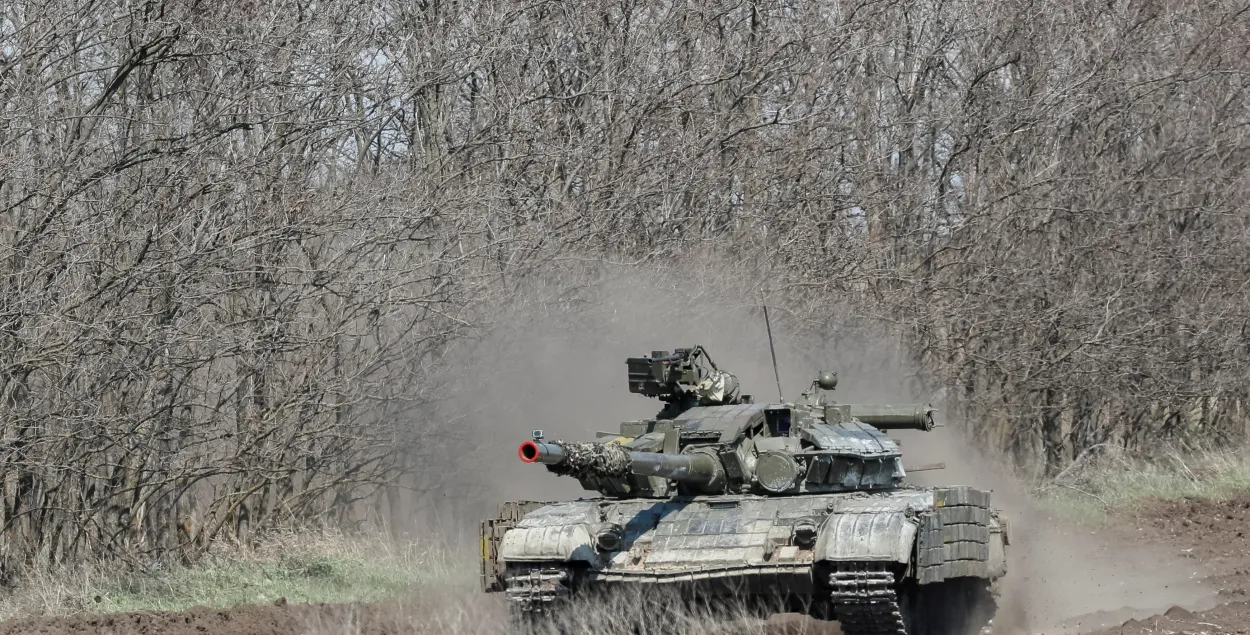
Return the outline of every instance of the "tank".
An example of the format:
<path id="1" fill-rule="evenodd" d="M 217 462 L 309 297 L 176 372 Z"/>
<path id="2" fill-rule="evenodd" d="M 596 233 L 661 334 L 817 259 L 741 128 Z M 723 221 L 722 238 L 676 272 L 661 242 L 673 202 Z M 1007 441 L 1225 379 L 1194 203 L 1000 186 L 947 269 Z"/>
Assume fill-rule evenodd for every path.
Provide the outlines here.
<path id="1" fill-rule="evenodd" d="M 981 629 L 992 616 L 994 582 L 1006 574 L 1007 521 L 991 504 L 991 492 L 969 486 L 923 487 L 909 485 L 899 443 L 886 434 L 894 429 L 933 430 L 933 410 L 927 406 L 838 404 L 827 396 L 837 385 L 837 375 L 823 370 L 795 402 L 759 403 L 740 393 L 736 376 L 718 368 L 704 349 L 700 346 L 627 359 L 629 391 L 665 402 L 654 418 L 624 422 L 602 442 L 548 440 L 538 429 L 518 449 L 519 460 L 577 480 L 594 496 L 563 502 L 503 502 L 497 517 L 482 523 L 482 584 L 485 591 L 503 593 L 516 615 L 547 616 L 587 591 L 635 588 L 662 589 L 683 597 L 726 597 L 770 611 L 803 612 L 819 619 L 837 620 L 847 635 L 960 635 Z"/>

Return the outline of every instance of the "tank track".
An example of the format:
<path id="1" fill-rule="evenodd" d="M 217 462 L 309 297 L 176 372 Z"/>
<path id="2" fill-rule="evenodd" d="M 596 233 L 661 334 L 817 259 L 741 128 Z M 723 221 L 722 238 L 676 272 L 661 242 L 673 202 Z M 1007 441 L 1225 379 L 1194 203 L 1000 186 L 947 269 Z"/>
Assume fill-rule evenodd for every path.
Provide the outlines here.
<path id="1" fill-rule="evenodd" d="M 908 635 L 898 597 L 896 581 L 892 571 L 870 565 L 841 568 L 830 573 L 829 582 L 834 613 L 845 635 Z"/>

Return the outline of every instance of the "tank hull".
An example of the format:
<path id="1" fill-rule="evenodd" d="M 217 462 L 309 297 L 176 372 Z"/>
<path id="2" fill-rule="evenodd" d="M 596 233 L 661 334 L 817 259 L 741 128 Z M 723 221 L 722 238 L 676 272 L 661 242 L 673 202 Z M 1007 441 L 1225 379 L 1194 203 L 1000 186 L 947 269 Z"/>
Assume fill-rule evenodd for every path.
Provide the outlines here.
<path id="1" fill-rule="evenodd" d="M 812 606 L 827 605 L 845 621 L 862 618 L 872 630 L 905 632 L 901 620 L 894 630 L 876 622 L 906 613 L 907 598 L 950 588 L 952 581 L 990 582 L 1006 573 L 1006 525 L 990 505 L 990 493 L 965 487 L 948 488 L 907 488 L 877 493 L 860 492 L 776 497 L 737 495 L 682 497 L 667 499 L 585 499 L 551 504 L 508 503 L 500 518 L 483 524 L 483 583 L 487 591 L 503 591 L 519 611 L 541 611 L 588 588 L 667 585 L 702 594 L 768 597 L 801 596 Z"/>

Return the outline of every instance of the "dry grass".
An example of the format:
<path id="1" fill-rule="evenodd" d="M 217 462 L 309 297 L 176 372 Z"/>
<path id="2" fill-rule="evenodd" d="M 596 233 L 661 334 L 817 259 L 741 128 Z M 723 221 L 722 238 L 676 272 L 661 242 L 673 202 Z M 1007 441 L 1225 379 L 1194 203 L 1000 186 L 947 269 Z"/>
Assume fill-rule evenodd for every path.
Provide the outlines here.
<path id="1" fill-rule="evenodd" d="M 1149 459 L 1129 457 L 1119 450 L 1096 446 L 1055 477 L 1035 489 L 1041 503 L 1060 517 L 1085 524 L 1104 524 L 1118 513 L 1131 512 L 1146 501 L 1191 498 L 1220 500 L 1250 490 L 1250 459 L 1240 452 L 1229 450 L 1183 451 L 1177 448 L 1168 448 Z"/>
<path id="2" fill-rule="evenodd" d="M 305 628 L 308 635 L 359 635 L 396 632 L 414 635 L 431 635 L 449 633 L 464 635 L 550 635 L 574 633 L 592 633 L 596 635 L 646 635 L 679 633 L 693 635 L 814 635 L 839 632 L 832 623 L 813 620 L 797 615 L 775 616 L 764 621 L 731 603 L 721 607 L 691 606 L 660 589 L 647 592 L 627 592 L 608 597 L 575 600 L 560 611 L 537 621 L 513 625 L 499 596 L 476 593 L 432 593 L 367 613 L 320 617 Z"/>
<path id="3" fill-rule="evenodd" d="M 0 620 L 29 617 L 162 610 L 174 611 L 197 607 L 229 607 L 251 604 L 269 604 L 282 597 L 292 604 L 334 604 L 298 612 L 299 632 L 314 635 L 362 635 L 380 633 L 504 635 L 517 632 L 509 618 L 503 597 L 479 591 L 475 554 L 431 544 L 396 545 L 382 536 L 346 537 L 332 533 L 275 535 L 255 549 L 221 548 L 193 567 L 163 565 L 144 571 L 125 571 L 103 564 L 41 572 L 27 577 L 17 589 L 0 599 Z M 530 627 L 530 633 L 595 633 L 601 635 L 672 632 L 706 635 L 832 632 L 830 625 L 788 615 L 764 621 L 733 605 L 692 607 L 661 590 L 582 599 L 551 618 Z"/>
<path id="4" fill-rule="evenodd" d="M 374 602 L 400 597 L 434 587 L 441 589 L 474 588 L 472 570 L 455 563 L 456 553 L 433 544 L 397 544 L 380 536 L 347 537 L 331 533 L 276 534 L 254 549 L 221 546 L 193 567 L 160 562 L 144 570 L 123 570 L 115 565 L 100 563 L 33 572 L 0 600 L 0 619 L 34 616 L 55 616 L 86 612 L 117 612 L 147 610 L 181 610 L 194 606 L 227 607 L 241 604 L 268 603 L 283 598 L 292 603 L 331 603 Z"/>

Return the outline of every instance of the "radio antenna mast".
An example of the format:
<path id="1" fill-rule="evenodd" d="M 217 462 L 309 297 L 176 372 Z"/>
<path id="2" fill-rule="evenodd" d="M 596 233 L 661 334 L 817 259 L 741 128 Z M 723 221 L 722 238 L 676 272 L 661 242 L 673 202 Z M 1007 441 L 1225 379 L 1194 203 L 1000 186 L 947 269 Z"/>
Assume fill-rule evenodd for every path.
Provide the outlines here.
<path id="1" fill-rule="evenodd" d="M 766 304 L 761 304 L 765 320 L 773 368 L 780 401 L 784 401 L 777 363 L 767 306 Z"/>

